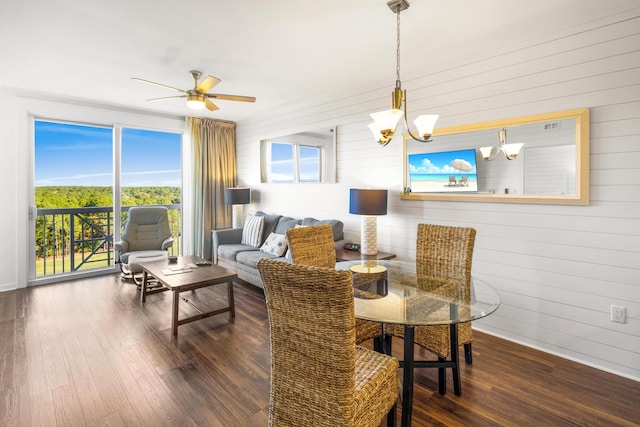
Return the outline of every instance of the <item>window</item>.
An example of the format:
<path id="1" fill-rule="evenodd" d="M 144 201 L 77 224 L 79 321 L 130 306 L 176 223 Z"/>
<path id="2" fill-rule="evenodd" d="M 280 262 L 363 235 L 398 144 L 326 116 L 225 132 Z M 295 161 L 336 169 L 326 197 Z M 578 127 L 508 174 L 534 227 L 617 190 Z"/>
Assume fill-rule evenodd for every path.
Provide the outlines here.
<path id="1" fill-rule="evenodd" d="M 321 161 L 320 160 L 320 147 L 299 146 L 299 169 L 298 167 L 299 175 L 299 182 L 320 182 L 321 175 L 320 172 Z"/>
<path id="2" fill-rule="evenodd" d="M 316 131 L 307 131 L 285 136 L 261 140 L 261 182 L 268 183 L 312 183 L 335 182 L 335 128 L 329 128 Z"/>

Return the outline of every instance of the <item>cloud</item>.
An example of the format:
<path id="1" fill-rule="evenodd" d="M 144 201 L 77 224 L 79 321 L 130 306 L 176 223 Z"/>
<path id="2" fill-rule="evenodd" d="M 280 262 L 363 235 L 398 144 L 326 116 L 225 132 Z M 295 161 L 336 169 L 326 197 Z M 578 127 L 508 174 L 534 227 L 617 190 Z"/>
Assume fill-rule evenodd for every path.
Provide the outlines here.
<path id="1" fill-rule="evenodd" d="M 413 174 L 430 174 L 443 173 L 440 168 L 432 163 L 428 158 L 424 158 L 419 165 L 410 164 L 410 172 Z"/>
<path id="2" fill-rule="evenodd" d="M 75 185 L 79 186 L 86 185 L 111 185 L 113 173 L 108 172 L 103 173 L 79 174 L 67 176 L 43 178 L 36 181 L 36 186 L 48 186 Z M 170 170 L 144 171 L 127 172 L 122 174 L 122 181 L 126 181 L 128 177 L 134 176 L 138 177 L 143 176 L 154 176 L 161 175 L 165 176 L 170 175 L 175 177 L 178 173 L 177 181 L 168 177 L 165 179 L 160 179 L 154 178 L 153 181 L 148 180 L 139 180 L 139 184 L 133 186 L 167 185 L 174 186 L 180 186 L 180 169 L 172 169 Z M 133 184 L 127 183 L 128 187 Z"/>

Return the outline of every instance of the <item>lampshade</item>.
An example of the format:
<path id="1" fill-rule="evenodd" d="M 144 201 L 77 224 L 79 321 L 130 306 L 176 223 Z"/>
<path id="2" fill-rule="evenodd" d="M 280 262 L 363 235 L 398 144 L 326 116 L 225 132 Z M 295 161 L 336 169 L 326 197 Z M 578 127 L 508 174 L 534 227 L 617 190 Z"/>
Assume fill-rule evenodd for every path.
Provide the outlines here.
<path id="1" fill-rule="evenodd" d="M 524 144 L 525 143 L 512 143 L 510 144 L 505 144 L 501 147 L 504 151 L 505 155 L 508 159 L 515 159 L 519 154 L 521 149 Z"/>
<path id="2" fill-rule="evenodd" d="M 492 153 L 496 147 L 491 146 L 487 146 L 485 147 L 481 147 L 480 150 L 484 159 L 488 159 L 491 157 Z"/>
<path id="3" fill-rule="evenodd" d="M 432 135 L 434 126 L 436 122 L 440 115 L 421 115 L 416 118 L 413 122 L 417 128 L 419 136 L 424 137 L 422 138 L 428 139 Z"/>
<path id="4" fill-rule="evenodd" d="M 235 205 L 250 204 L 250 188 L 226 188 L 225 191 L 225 204 L 230 205 Z"/>
<path id="5" fill-rule="evenodd" d="M 375 121 L 368 126 L 377 142 L 385 146 L 393 137 L 398 122 L 403 115 L 402 111 L 396 108 L 392 109 L 370 114 L 370 117 Z"/>
<path id="6" fill-rule="evenodd" d="M 361 215 L 387 215 L 387 197 L 388 191 L 380 189 L 350 189 L 350 204 L 349 213 Z"/>
<path id="7" fill-rule="evenodd" d="M 401 110 L 397 109 L 391 109 L 370 114 L 370 116 L 374 121 L 376 125 L 380 130 L 395 129 L 399 120 L 403 114 Z"/>
<path id="8" fill-rule="evenodd" d="M 186 102 L 189 108 L 194 109 L 204 109 L 205 107 L 205 99 L 203 95 L 199 95 L 196 94 L 187 96 L 187 98 Z"/>

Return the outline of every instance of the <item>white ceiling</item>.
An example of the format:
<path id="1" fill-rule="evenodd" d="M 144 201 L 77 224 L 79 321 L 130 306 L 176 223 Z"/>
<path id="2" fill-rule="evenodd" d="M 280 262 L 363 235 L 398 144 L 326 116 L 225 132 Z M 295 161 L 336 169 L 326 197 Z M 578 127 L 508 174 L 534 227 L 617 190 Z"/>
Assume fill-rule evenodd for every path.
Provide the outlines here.
<path id="1" fill-rule="evenodd" d="M 395 15 L 386 7 L 386 0 L 157 0 L 153 1 L 131 0 L 0 0 L 0 86 L 181 115 L 193 114 L 180 99 L 149 103 L 145 99 L 173 95 L 171 90 L 134 81 L 133 76 L 186 89 L 192 88 L 193 82 L 188 70 L 197 69 L 223 80 L 212 92 L 258 97 L 255 104 L 217 100 L 220 111 L 197 113 L 207 117 L 237 121 L 258 115 L 271 108 L 310 98 L 342 93 L 357 88 L 392 88 L 395 81 Z M 411 8 L 401 14 L 402 78 L 427 70 L 489 56 L 625 10 L 638 7 L 638 0 L 412 0 Z"/>

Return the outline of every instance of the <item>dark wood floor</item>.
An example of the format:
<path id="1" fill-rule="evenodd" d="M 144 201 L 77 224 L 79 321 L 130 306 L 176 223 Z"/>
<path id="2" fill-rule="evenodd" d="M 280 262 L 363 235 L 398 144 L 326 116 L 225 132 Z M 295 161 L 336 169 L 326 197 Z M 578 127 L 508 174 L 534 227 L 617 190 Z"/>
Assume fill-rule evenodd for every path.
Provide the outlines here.
<path id="1" fill-rule="evenodd" d="M 166 293 L 149 296 L 145 305 L 140 304 L 136 288 L 115 275 L 0 293 L 0 426 L 79 426 L 83 425 L 138 426 L 267 426 L 269 383 L 269 349 L 267 316 L 262 292 L 250 285 L 236 284 L 236 320 L 230 324 L 226 314 L 179 327 L 179 340 L 173 341 L 170 335 L 170 295 Z M 477 332 L 474 336 L 474 364 L 461 369 L 463 396 L 457 397 L 451 393 L 441 396 L 436 391 L 436 371 L 429 369 L 417 370 L 413 426 L 499 425 L 518 426 L 530 425 L 627 426 L 640 424 L 640 383 L 629 380 Z M 208 307 L 223 305 L 224 287 L 217 290 L 200 290 L 187 296 Z M 193 312 L 186 303 L 182 315 Z M 396 342 L 393 349 L 401 350 L 401 342 Z"/>

